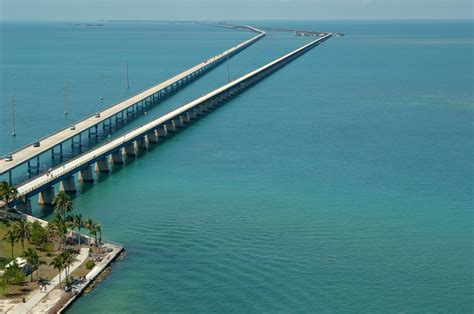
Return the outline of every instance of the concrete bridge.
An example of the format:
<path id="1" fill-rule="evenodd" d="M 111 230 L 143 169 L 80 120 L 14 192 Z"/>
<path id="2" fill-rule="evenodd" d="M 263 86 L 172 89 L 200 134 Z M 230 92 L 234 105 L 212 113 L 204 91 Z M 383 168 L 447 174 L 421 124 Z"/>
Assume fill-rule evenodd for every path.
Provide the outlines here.
<path id="1" fill-rule="evenodd" d="M 72 147 L 75 145 L 81 146 L 83 136 L 91 137 L 98 136 L 100 126 L 103 130 L 111 128 L 113 123 L 118 124 L 123 123 L 124 119 L 130 119 L 134 117 L 137 112 L 146 110 L 159 103 L 184 86 L 190 83 L 205 73 L 265 36 L 265 32 L 251 26 L 243 25 L 242 28 L 258 33 L 254 37 L 239 44 L 231 48 L 226 51 L 206 60 L 187 70 L 136 95 L 102 110 L 93 115 L 75 123 L 73 128 L 69 126 L 52 134 L 46 136 L 38 140 L 39 146 L 31 144 L 18 149 L 8 155 L 12 157 L 10 161 L 5 155 L 0 160 L 0 176 L 8 174 L 8 181 L 12 184 L 12 170 L 26 164 L 28 173 L 35 172 L 40 173 L 40 156 L 51 151 L 52 159 L 58 155 L 61 161 L 63 157 L 63 145 L 69 141 Z"/>
<path id="2" fill-rule="evenodd" d="M 60 190 L 70 193 L 76 192 L 76 181 L 73 175 L 78 174 L 78 181 L 89 182 L 94 182 L 94 172 L 110 172 L 110 164 L 122 164 L 127 157 L 135 158 L 139 150 L 145 150 L 150 146 L 162 141 L 172 134 L 178 131 L 186 125 L 208 113 L 235 96 L 271 74 L 298 57 L 330 38 L 333 34 L 327 34 L 243 76 L 160 117 L 148 123 L 106 143 L 53 169 L 49 174 L 42 174 L 19 186 L 18 193 L 26 199 L 25 203 L 18 204 L 19 210 L 28 211 L 30 205 L 28 199 L 39 193 L 38 202 L 42 204 L 51 204 L 54 196 L 54 185 L 59 184 Z"/>

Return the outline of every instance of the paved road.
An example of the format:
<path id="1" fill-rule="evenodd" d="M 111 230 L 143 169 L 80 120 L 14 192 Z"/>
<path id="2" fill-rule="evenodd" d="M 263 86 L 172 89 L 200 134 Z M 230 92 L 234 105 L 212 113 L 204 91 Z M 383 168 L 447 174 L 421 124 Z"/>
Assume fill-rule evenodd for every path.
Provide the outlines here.
<path id="1" fill-rule="evenodd" d="M 34 147 L 31 145 L 26 146 L 12 153 L 13 160 L 8 162 L 4 159 L 0 159 L 0 176 L 15 168 L 21 165 L 35 157 L 50 150 L 61 143 L 66 141 L 100 123 L 112 117 L 140 101 L 175 83 L 181 79 L 202 68 L 208 64 L 219 59 L 225 58 L 234 51 L 259 39 L 266 33 L 251 26 L 243 26 L 246 28 L 259 34 L 231 48 L 226 51 L 206 60 L 191 68 L 134 96 L 110 107 L 100 111 L 100 118 L 97 118 L 93 115 L 74 124 L 76 130 L 71 130 L 67 127 L 40 140 L 40 147 Z"/>
<path id="2" fill-rule="evenodd" d="M 41 292 L 38 290 L 34 292 L 27 297 L 27 303 L 22 303 L 14 308 L 7 313 L 29 313 L 33 308 L 36 305 L 54 289 L 59 283 L 59 274 L 52 279 L 46 287 L 46 291 Z M 77 257 L 78 261 L 74 262 L 70 267 L 70 274 L 81 265 L 87 258 L 89 254 L 89 248 L 81 248 L 80 254 Z M 65 270 L 63 270 L 61 274 L 61 279 L 64 280 L 66 275 Z"/>
<path id="3" fill-rule="evenodd" d="M 309 43 L 245 75 L 233 81 L 174 110 L 140 127 L 133 130 L 122 136 L 100 146 L 76 158 L 71 160 L 52 170 L 50 175 L 42 174 L 27 182 L 17 187 L 18 191 L 20 195 L 25 195 L 44 185 L 50 184 L 51 181 L 80 167 L 103 155 L 108 153 L 122 146 L 127 142 L 134 139 L 140 135 L 144 135 L 171 119 L 175 118 L 196 106 L 249 78 L 284 60 L 318 42 L 326 39 L 332 35 L 328 34 Z"/>

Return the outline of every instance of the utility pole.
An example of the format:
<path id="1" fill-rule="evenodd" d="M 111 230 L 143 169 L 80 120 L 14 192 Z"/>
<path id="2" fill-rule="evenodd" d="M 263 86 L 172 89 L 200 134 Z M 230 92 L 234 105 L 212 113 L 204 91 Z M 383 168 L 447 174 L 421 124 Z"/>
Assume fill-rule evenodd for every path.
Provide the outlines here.
<path id="1" fill-rule="evenodd" d="M 227 83 L 231 82 L 230 81 L 230 72 L 229 59 L 229 55 L 227 55 L 227 63 L 226 61 L 227 65 Z"/>
<path id="2" fill-rule="evenodd" d="M 16 136 L 16 132 L 15 117 L 15 96 L 13 96 L 12 99 L 12 125 L 13 127 L 12 136 L 16 137 L 14 136 Z"/>
<path id="3" fill-rule="evenodd" d="M 64 81 L 64 99 L 65 109 L 64 113 L 67 117 L 68 113 L 68 109 L 67 94 L 67 83 L 68 82 Z"/>
<path id="4" fill-rule="evenodd" d="M 126 63 L 126 88 L 128 92 L 129 89 L 129 82 L 128 67 L 128 60 Z"/>
<path id="5" fill-rule="evenodd" d="M 100 100 L 103 100 L 104 99 L 103 88 L 103 77 L 101 74 L 100 79 Z"/>

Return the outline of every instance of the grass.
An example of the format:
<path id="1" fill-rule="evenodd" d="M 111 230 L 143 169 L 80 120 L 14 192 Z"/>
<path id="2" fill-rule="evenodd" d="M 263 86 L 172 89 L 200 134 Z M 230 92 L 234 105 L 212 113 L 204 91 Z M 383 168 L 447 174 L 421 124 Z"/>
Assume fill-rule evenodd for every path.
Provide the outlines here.
<path id="1" fill-rule="evenodd" d="M 16 298 L 25 296 L 32 291 L 39 288 L 39 284 L 37 280 L 39 270 L 40 279 L 49 281 L 58 274 L 57 270 L 49 266 L 49 263 L 53 260 L 55 256 L 61 253 L 60 251 L 54 251 L 49 255 L 40 248 L 30 244 L 28 241 L 25 241 L 25 250 L 29 247 L 35 247 L 41 259 L 45 261 L 46 265 L 41 265 L 38 270 L 33 272 L 33 282 L 30 282 L 31 275 L 25 276 L 25 281 L 20 285 L 10 285 L 7 289 L 6 294 L 3 296 L 0 291 L 0 299 L 5 298 Z M 0 269 L 4 269 L 5 265 L 11 261 L 11 245 L 2 239 L 12 223 L 9 221 L 0 220 Z M 21 256 L 23 251 L 20 243 L 15 243 L 13 248 L 14 258 Z M 85 263 L 78 268 L 85 268 Z M 82 275 L 74 275 L 78 277 Z"/>
<path id="2" fill-rule="evenodd" d="M 7 232 L 8 229 L 10 228 L 11 222 L 9 221 L 0 220 L 0 269 L 3 269 L 5 265 L 11 261 L 11 245 L 7 241 L 3 240 L 3 238 Z M 22 252 L 21 244 L 18 242 L 14 244 L 13 251 L 14 257 L 22 256 Z M 25 240 L 25 248 L 29 247 L 29 242 Z"/>

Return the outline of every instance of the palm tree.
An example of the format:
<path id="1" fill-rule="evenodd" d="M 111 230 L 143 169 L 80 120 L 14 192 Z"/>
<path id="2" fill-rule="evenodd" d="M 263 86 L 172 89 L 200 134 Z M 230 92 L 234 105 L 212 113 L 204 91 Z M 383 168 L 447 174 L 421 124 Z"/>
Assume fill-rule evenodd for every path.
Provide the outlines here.
<path id="1" fill-rule="evenodd" d="M 8 229 L 8 230 L 5 235 L 4 234 L 3 240 L 6 241 L 11 244 L 11 256 L 12 260 L 14 258 L 13 254 L 13 250 L 15 242 L 17 242 L 17 237 L 13 229 Z"/>
<path id="2" fill-rule="evenodd" d="M 97 234 L 100 230 L 100 224 L 96 223 L 95 223 L 91 226 L 90 231 L 91 232 L 93 236 L 94 235 L 95 241 L 95 245 L 97 248 Z"/>
<path id="3" fill-rule="evenodd" d="M 3 182 L 0 182 L 0 201 L 3 201 L 3 206 L 1 207 L 8 207 L 8 204 L 18 198 L 18 192 L 15 186 L 14 186 L 10 184 L 5 181 L 1 181 Z"/>
<path id="4" fill-rule="evenodd" d="M 56 214 L 53 218 L 48 225 L 48 228 L 51 224 L 50 231 L 52 231 L 53 236 L 58 237 L 59 241 L 59 249 L 61 249 L 61 245 L 63 240 L 64 239 L 67 232 L 67 227 L 66 223 L 63 218 L 60 214 Z"/>
<path id="5" fill-rule="evenodd" d="M 78 229 L 78 233 L 77 235 L 79 246 L 81 245 L 81 237 L 80 233 L 81 229 L 84 225 L 85 223 L 83 219 L 81 214 L 79 214 L 74 216 L 73 224 L 73 228 L 77 228 Z"/>
<path id="6" fill-rule="evenodd" d="M 31 237 L 31 228 L 29 222 L 23 219 L 20 219 L 14 223 L 13 228 L 15 234 L 17 238 L 18 239 L 19 239 L 21 243 L 22 249 L 24 252 L 24 242 L 25 240 L 29 240 Z"/>
<path id="7" fill-rule="evenodd" d="M 63 251 L 60 256 L 61 256 L 63 263 L 63 267 L 65 267 L 66 271 L 66 280 L 68 283 L 69 273 L 69 269 L 72 264 L 79 260 L 73 255 L 73 251 L 71 249 L 67 249 Z"/>
<path id="8" fill-rule="evenodd" d="M 61 190 L 54 198 L 52 203 L 54 206 L 54 212 L 56 213 L 60 213 L 62 217 L 64 217 L 66 212 L 71 212 L 73 208 L 73 204 L 68 194 L 62 191 Z"/>
<path id="9" fill-rule="evenodd" d="M 85 221 L 85 228 L 89 230 L 89 243 L 90 245 L 90 241 L 92 233 L 94 222 L 92 219 L 93 218 L 87 218 Z"/>
<path id="10" fill-rule="evenodd" d="M 59 274 L 59 285 L 61 289 L 61 272 L 64 267 L 64 263 L 63 259 L 61 255 L 57 255 L 50 263 L 49 265 L 54 267 L 53 268 L 58 270 Z"/>
<path id="11" fill-rule="evenodd" d="M 41 259 L 36 250 L 37 249 L 32 248 L 28 248 L 27 251 L 23 252 L 23 257 L 25 257 L 28 263 L 32 265 L 37 271 L 37 279 L 39 276 L 39 267 L 41 264 L 45 264 L 45 262 Z M 29 281 L 33 281 L 33 271 L 31 274 L 31 280 Z"/>

